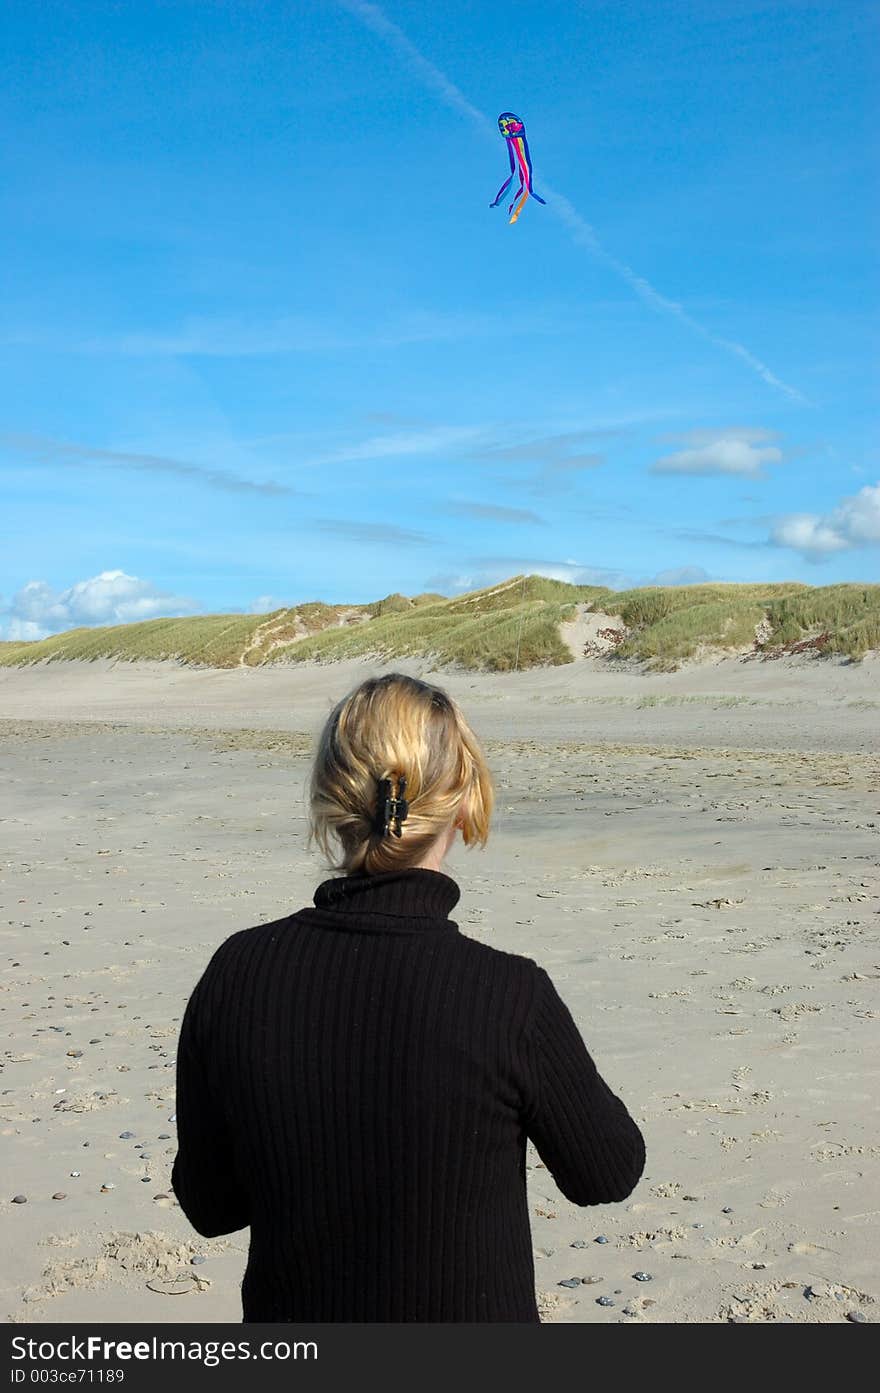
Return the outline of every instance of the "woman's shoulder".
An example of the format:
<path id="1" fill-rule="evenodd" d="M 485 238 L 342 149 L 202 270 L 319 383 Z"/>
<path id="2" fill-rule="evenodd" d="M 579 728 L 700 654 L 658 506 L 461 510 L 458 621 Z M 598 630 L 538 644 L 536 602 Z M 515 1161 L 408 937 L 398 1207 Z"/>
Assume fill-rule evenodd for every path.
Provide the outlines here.
<path id="1" fill-rule="evenodd" d="M 215 948 L 207 965 L 206 972 L 215 973 L 228 970 L 235 971 L 240 967 L 243 957 L 261 956 L 292 929 L 296 916 L 292 914 L 269 922 L 256 924 L 234 932 L 226 938 Z"/>
<path id="2" fill-rule="evenodd" d="M 464 954 L 469 956 L 473 964 L 483 967 L 487 972 L 520 980 L 536 990 L 544 971 L 536 961 L 526 954 L 509 951 L 479 941 L 464 935 L 460 935 L 460 946 Z"/>

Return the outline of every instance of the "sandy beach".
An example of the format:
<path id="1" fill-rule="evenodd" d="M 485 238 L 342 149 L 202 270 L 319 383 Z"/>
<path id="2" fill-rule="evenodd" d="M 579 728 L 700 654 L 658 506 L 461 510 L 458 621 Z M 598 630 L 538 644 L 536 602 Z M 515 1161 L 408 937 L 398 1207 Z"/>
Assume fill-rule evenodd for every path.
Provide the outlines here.
<path id="1" fill-rule="evenodd" d="M 876 1321 L 880 1293 L 876 1113 L 880 963 L 880 761 L 877 756 L 880 658 L 855 664 L 806 656 L 765 663 L 719 657 L 666 675 L 609 669 L 598 660 L 510 674 L 436 673 L 422 660 L 389 665 L 439 683 L 460 701 L 486 749 L 498 788 L 494 832 L 487 851 L 456 849 L 447 867 L 463 892 L 453 916 L 463 933 L 539 961 L 567 1001 L 603 1074 L 640 1122 L 649 1152 L 644 1180 L 624 1204 L 579 1209 L 564 1199 L 530 1147 L 529 1182 L 537 1287 L 543 1320 L 562 1322 Z M 334 701 L 382 665 L 366 661 L 224 671 L 112 660 L 0 669 L 2 987 L 3 1315 L 8 1322 L 238 1321 L 248 1232 L 208 1241 L 193 1232 L 173 1197 L 175 1043 L 183 1006 L 213 949 L 232 932 L 300 909 L 330 872 L 306 845 L 306 783 L 313 740 Z"/>

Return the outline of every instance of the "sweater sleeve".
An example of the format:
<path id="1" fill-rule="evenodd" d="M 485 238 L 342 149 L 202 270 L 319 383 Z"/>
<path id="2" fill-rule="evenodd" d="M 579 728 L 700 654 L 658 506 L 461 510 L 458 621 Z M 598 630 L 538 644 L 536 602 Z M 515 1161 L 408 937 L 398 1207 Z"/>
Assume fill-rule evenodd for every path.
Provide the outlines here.
<path id="1" fill-rule="evenodd" d="M 625 1106 L 599 1074 L 574 1021 L 546 972 L 538 967 L 537 994 L 525 1035 L 529 1079 L 525 1119 L 526 1131 L 563 1194 L 573 1203 L 583 1206 L 622 1201 L 633 1191 L 643 1172 L 646 1156 L 643 1135 Z"/>
<path id="2" fill-rule="evenodd" d="M 176 1110 L 178 1149 L 172 1172 L 172 1188 L 185 1214 L 196 1231 L 206 1237 L 213 1237 L 245 1228 L 250 1222 L 248 1198 L 236 1174 L 233 1142 L 225 1116 L 214 1095 L 205 1061 L 207 1046 L 201 1041 L 199 1029 L 200 1010 L 211 966 L 190 997 L 182 1022 L 176 1061 Z"/>

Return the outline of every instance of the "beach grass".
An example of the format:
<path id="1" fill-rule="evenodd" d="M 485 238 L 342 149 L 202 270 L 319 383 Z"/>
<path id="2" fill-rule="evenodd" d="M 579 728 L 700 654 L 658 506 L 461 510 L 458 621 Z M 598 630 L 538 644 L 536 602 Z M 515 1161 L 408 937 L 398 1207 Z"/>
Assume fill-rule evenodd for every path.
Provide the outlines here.
<path id="1" fill-rule="evenodd" d="M 11 654 L 0 650 L 0 666 L 48 660 L 112 658 L 134 660 L 161 660 L 174 659 L 186 663 L 222 668 L 236 665 L 240 655 L 256 630 L 270 616 L 228 614 L 175 618 L 159 618 L 134 623 L 92 628 L 80 627 L 41 640 L 15 645 Z"/>
<path id="2" fill-rule="evenodd" d="M 835 654 L 857 661 L 880 646 L 880 586 L 853 583 L 814 588 L 801 583 L 757 584 L 712 584 L 613 591 L 605 587 L 573 584 L 536 575 L 520 575 L 486 588 L 448 598 L 428 591 L 411 598 L 396 592 L 368 604 L 343 605 L 314 600 L 256 615 L 232 614 L 166 618 L 102 627 L 81 627 L 40 640 L 0 642 L 0 667 L 69 660 L 174 660 L 184 664 L 218 668 L 311 662 L 328 663 L 357 657 L 426 658 L 438 667 L 500 672 L 571 663 L 575 657 L 559 626 L 577 616 L 579 608 L 605 614 L 622 625 L 621 637 L 601 659 L 610 665 L 637 664 L 651 671 L 670 671 L 706 651 L 718 650 L 768 658 L 779 656 L 807 642 L 816 658 Z"/>
<path id="3" fill-rule="evenodd" d="M 804 641 L 814 641 L 822 654 L 840 654 L 859 661 L 869 650 L 880 648 L 880 585 L 841 584 L 817 589 L 793 582 L 777 585 L 707 586 L 668 588 L 619 593 L 614 597 L 619 615 L 630 631 L 613 653 L 614 660 L 642 659 L 654 670 L 669 669 L 694 656 L 701 647 L 712 649 L 744 649 L 755 642 L 758 625 L 765 630 L 756 646 L 763 656 L 779 655 Z"/>

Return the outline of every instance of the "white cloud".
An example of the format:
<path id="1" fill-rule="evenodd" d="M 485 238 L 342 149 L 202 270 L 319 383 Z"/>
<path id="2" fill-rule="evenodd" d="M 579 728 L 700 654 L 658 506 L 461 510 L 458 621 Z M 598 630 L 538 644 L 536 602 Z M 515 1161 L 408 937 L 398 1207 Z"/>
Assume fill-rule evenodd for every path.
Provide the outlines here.
<path id="1" fill-rule="evenodd" d="M 33 580 L 26 583 L 7 604 L 0 603 L 0 637 L 14 640 L 43 638 L 72 628 L 129 623 L 161 616 L 166 617 L 185 615 L 202 609 L 189 599 L 159 590 L 150 582 L 128 574 L 121 570 L 109 570 L 77 583 L 65 590 L 56 592 L 46 581 Z"/>
<path id="2" fill-rule="evenodd" d="M 832 515 L 832 525 L 850 539 L 853 545 L 874 545 L 880 543 L 880 482 L 874 485 L 866 485 L 854 496 L 844 499 Z"/>
<path id="3" fill-rule="evenodd" d="M 688 447 L 658 459 L 652 467 L 651 472 L 690 475 L 733 475 L 741 477 L 763 478 L 763 465 L 782 462 L 783 454 L 778 445 L 771 443 L 775 438 L 771 432 L 759 429 L 743 428 L 715 432 L 693 431 L 686 438 Z"/>
<path id="4" fill-rule="evenodd" d="M 769 537 L 772 544 L 797 550 L 808 560 L 816 561 L 834 553 L 859 547 L 880 544 L 880 484 L 865 486 L 855 495 L 843 499 L 832 512 L 825 516 L 807 513 L 790 514 L 781 519 Z"/>
<path id="5" fill-rule="evenodd" d="M 34 622 L 12 618 L 0 626 L 0 639 L 15 641 L 24 641 L 37 640 L 46 636 L 45 632 Z"/>

